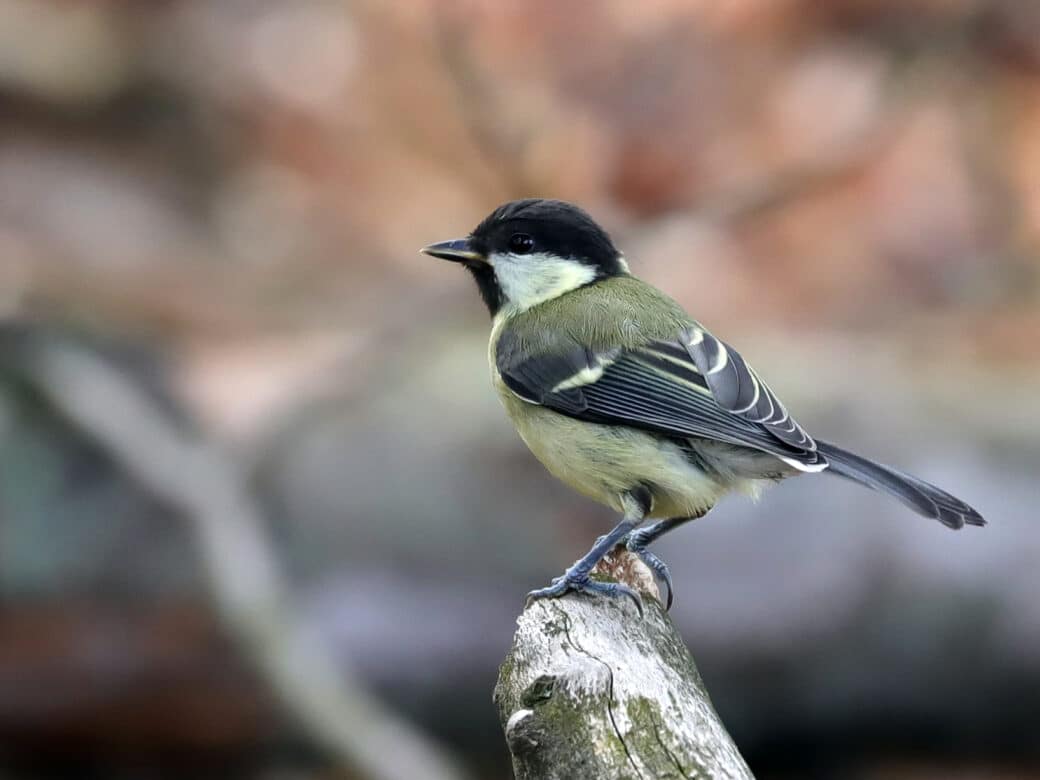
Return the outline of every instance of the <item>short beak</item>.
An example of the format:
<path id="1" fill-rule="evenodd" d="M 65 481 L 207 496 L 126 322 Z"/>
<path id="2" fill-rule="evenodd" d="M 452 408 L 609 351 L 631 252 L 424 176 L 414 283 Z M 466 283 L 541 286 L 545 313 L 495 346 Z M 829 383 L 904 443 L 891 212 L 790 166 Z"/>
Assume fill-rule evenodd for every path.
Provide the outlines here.
<path id="1" fill-rule="evenodd" d="M 484 254 L 473 249 L 468 239 L 456 239 L 429 245 L 421 249 L 420 252 L 441 259 L 457 262 L 487 262 Z"/>

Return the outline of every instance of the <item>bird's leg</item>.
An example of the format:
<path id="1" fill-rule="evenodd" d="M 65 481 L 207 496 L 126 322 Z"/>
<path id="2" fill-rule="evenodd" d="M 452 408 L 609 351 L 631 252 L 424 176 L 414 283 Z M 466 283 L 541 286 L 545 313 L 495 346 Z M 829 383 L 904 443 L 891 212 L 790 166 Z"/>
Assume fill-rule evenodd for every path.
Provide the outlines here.
<path id="1" fill-rule="evenodd" d="M 527 596 L 527 600 L 561 596 L 570 591 L 590 593 L 600 593 L 612 596 L 626 596 L 632 599 L 641 616 L 643 612 L 642 599 L 636 591 L 624 584 L 593 581 L 589 575 L 598 562 L 617 545 L 642 521 L 650 507 L 650 494 L 641 488 L 624 496 L 622 500 L 625 511 L 623 519 L 608 533 L 598 538 L 588 553 L 573 564 L 559 577 L 555 578 L 549 586 L 532 591 Z"/>
<path id="2" fill-rule="evenodd" d="M 703 512 L 694 516 L 673 518 L 658 521 L 640 529 L 629 532 L 626 537 L 622 540 L 629 551 L 639 556 L 642 561 L 661 579 L 667 589 L 666 610 L 671 608 L 673 597 L 672 580 L 668 566 L 657 556 L 647 550 L 648 545 L 665 533 L 691 520 L 703 516 Z"/>

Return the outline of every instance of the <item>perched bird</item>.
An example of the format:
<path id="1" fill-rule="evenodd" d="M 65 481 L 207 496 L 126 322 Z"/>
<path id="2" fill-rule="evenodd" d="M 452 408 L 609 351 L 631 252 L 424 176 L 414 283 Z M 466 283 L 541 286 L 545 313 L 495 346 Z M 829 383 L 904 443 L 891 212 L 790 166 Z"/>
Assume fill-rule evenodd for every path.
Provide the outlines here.
<path id="1" fill-rule="evenodd" d="M 923 480 L 809 436 L 741 355 L 698 323 L 667 295 L 636 278 L 606 232 L 584 210 L 559 200 L 528 199 L 509 202 L 492 211 L 466 238 L 433 244 L 420 250 L 425 254 L 462 264 L 472 275 L 493 319 L 488 356 L 494 386 L 523 441 L 552 474 L 574 489 L 622 513 L 622 520 L 549 586 L 530 592 L 529 598 L 555 597 L 572 590 L 630 596 L 641 610 L 639 595 L 623 584 L 593 581 L 589 574 L 600 559 L 619 543 L 638 555 L 665 582 L 670 607 L 673 589 L 668 567 L 646 547 L 658 537 L 688 521 L 702 516 L 724 495 L 734 490 L 756 495 L 764 485 L 802 473 L 832 473 L 894 496 L 918 513 L 952 528 L 986 524 L 980 514 L 961 500 Z"/>

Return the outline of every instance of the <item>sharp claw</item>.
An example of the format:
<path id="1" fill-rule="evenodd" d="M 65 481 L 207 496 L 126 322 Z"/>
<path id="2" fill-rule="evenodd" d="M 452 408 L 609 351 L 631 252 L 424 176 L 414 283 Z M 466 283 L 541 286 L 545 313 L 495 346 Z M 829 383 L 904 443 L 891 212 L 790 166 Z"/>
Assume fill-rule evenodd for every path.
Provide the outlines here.
<path id="1" fill-rule="evenodd" d="M 673 602 L 673 591 L 672 580 L 669 568 L 660 558 L 647 550 L 639 537 L 629 541 L 628 546 L 629 550 L 639 556 L 642 560 L 663 583 L 666 589 L 666 611 L 670 610 Z"/>
<path id="2" fill-rule="evenodd" d="M 553 580 L 549 586 L 539 589 L 532 590 L 526 595 L 525 606 L 529 606 L 531 601 L 544 598 L 557 597 L 561 596 L 570 589 L 560 576 Z"/>
<path id="3" fill-rule="evenodd" d="M 639 614 L 640 618 L 644 618 L 644 608 L 641 596 L 635 590 L 623 585 L 617 584 L 618 592 L 631 598 Z"/>
<path id="4" fill-rule="evenodd" d="M 638 593 L 628 586 L 618 583 L 606 583 L 590 580 L 587 575 L 570 575 L 566 574 L 552 580 L 551 584 L 547 587 L 530 591 L 526 596 L 525 607 L 529 606 L 532 600 L 559 597 L 570 591 L 616 596 L 621 595 L 631 598 L 641 618 L 645 615 L 641 598 Z"/>
<path id="5" fill-rule="evenodd" d="M 619 583 L 606 583 L 590 581 L 581 589 L 588 592 L 597 592 L 612 596 L 624 596 L 631 599 L 641 618 L 645 615 L 641 596 L 633 589 L 626 585 Z"/>
<path id="6" fill-rule="evenodd" d="M 673 602 L 673 591 L 671 575 L 666 565 L 658 559 L 654 560 L 660 566 L 648 564 L 663 585 L 666 592 L 665 609 L 669 611 Z"/>

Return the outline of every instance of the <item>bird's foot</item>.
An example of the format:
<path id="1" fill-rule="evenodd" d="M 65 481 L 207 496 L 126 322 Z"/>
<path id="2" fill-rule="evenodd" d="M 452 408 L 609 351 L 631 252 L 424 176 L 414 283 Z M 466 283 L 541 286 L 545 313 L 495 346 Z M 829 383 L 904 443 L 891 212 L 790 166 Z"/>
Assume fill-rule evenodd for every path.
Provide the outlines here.
<path id="1" fill-rule="evenodd" d="M 557 598 L 571 591 L 580 593 L 601 594 L 613 597 L 622 596 L 630 598 L 636 607 L 641 617 L 643 616 L 643 606 L 641 597 L 635 590 L 621 583 L 603 582 L 591 579 L 588 573 L 571 567 L 562 575 L 554 578 L 549 586 L 529 592 L 527 596 L 527 602 L 545 598 Z"/>
<path id="2" fill-rule="evenodd" d="M 656 575 L 663 583 L 666 589 L 666 610 L 670 610 L 673 600 L 672 580 L 669 568 L 659 557 L 647 550 L 647 544 L 652 541 L 638 531 L 631 531 L 625 539 L 625 545 L 628 550 L 639 557 Z"/>

